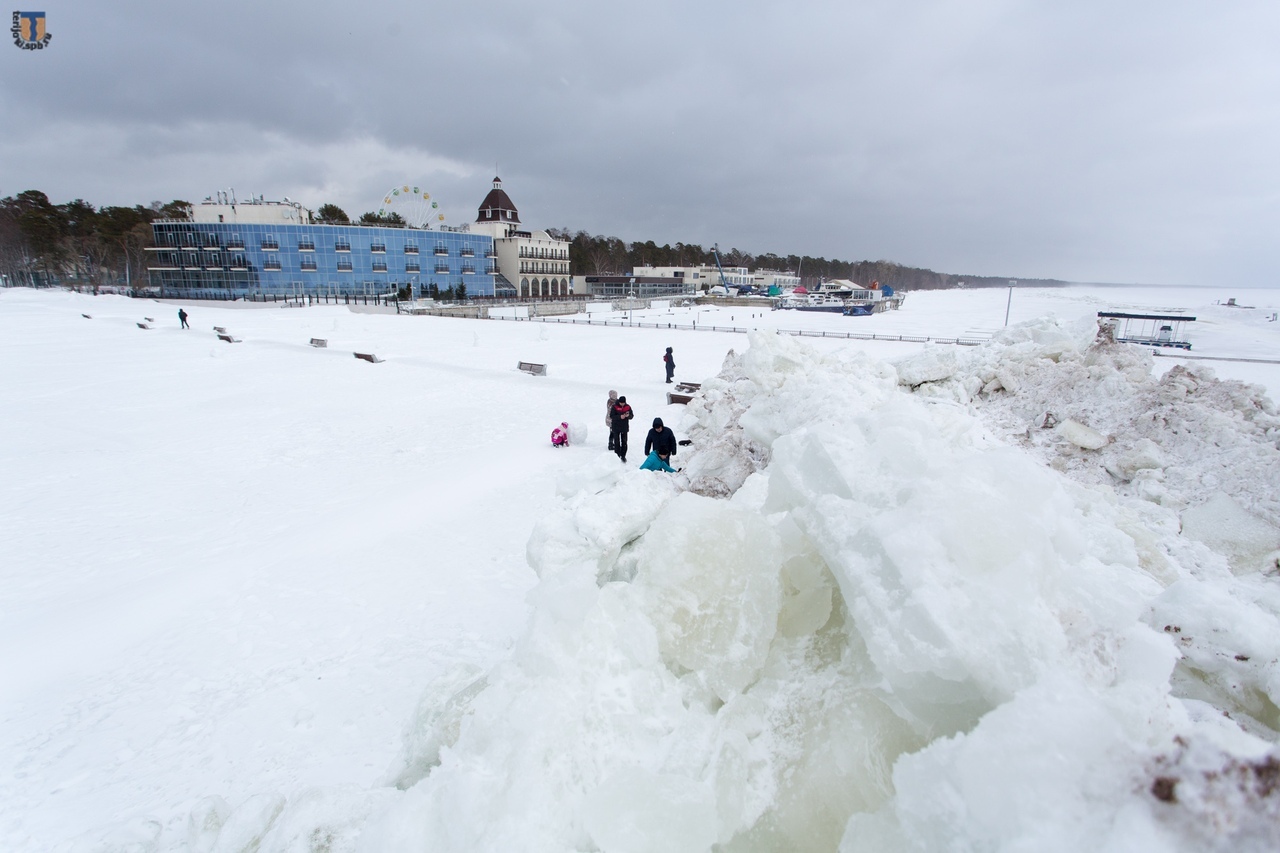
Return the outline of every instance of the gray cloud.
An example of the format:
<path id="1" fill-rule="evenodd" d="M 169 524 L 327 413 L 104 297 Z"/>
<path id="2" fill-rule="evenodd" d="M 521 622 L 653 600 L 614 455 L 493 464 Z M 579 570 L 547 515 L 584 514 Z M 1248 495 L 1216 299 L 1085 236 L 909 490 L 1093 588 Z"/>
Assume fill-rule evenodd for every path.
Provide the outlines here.
<path id="1" fill-rule="evenodd" d="M 58 202 L 79 196 L 101 205 L 203 197 L 221 186 L 368 211 L 392 183 L 410 181 L 431 187 L 455 222 L 470 219 L 496 168 L 530 224 L 566 226 L 633 239 L 678 240 L 851 259 L 885 258 L 952 272 L 1082 280 L 1270 285 L 1276 281 L 1280 116 L 1274 108 L 1280 88 L 1280 8 L 1266 2 L 1084 2 L 1054 6 L 1013 0 L 767 3 L 527 4 L 495 0 L 467 6 L 406 3 L 47 4 L 52 43 L 42 52 L 0 49 L 0 195 L 41 188 Z"/>

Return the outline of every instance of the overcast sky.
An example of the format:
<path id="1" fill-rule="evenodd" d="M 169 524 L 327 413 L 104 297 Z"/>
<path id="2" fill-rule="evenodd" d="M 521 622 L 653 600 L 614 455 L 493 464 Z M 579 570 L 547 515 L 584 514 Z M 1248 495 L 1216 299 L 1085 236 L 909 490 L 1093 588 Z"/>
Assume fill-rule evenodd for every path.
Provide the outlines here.
<path id="1" fill-rule="evenodd" d="M 341 206 L 352 216 L 377 208 L 388 187 L 404 182 L 425 186 L 439 198 L 451 223 L 471 221 L 496 172 L 531 228 L 558 226 L 621 237 L 862 260 L 886 259 L 952 273 L 1112 282 L 1273 286 L 1280 283 L 1280 4 L 1272 0 L 1075 0 L 1071 2 L 860 0 L 837 2 L 428 2 L 42 2 L 52 42 L 40 52 L 0 45 L 0 197 L 38 188 L 60 203 L 80 196 L 97 206 L 202 199 L 218 189 Z"/>

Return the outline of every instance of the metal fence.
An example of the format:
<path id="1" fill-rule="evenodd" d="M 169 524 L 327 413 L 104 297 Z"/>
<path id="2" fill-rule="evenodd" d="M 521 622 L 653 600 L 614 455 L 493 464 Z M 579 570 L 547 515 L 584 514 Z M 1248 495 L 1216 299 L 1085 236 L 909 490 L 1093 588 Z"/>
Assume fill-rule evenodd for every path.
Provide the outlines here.
<path id="1" fill-rule="evenodd" d="M 578 325 L 660 329 L 671 330 L 722 332 L 744 334 L 758 329 L 754 327 L 723 326 L 699 324 L 695 321 L 689 324 L 673 323 L 651 323 L 639 321 L 570 318 L 537 316 L 528 318 L 514 317 L 489 317 L 488 319 L 525 322 L 529 321 Z M 774 329 L 776 333 L 802 337 L 807 337 L 888 342 L 937 343 L 965 346 L 976 346 L 986 343 L 988 339 L 954 337 L 950 338 L 914 335 L 894 335 L 831 331 Z"/>

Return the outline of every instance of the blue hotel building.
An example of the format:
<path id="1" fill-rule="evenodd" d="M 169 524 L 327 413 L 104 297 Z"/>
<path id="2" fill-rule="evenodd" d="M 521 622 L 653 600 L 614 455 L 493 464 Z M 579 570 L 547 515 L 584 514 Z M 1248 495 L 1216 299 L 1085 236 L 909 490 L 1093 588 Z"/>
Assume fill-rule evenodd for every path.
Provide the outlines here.
<path id="1" fill-rule="evenodd" d="M 466 296 L 493 297 L 499 280 L 493 237 L 460 229 L 436 230 L 374 226 L 312 224 L 304 221 L 244 222 L 280 212 L 279 220 L 296 210 L 295 219 L 310 219 L 299 206 L 272 202 L 217 206 L 241 212 L 224 216 L 242 221 L 203 221 L 199 210 L 192 221 L 160 221 L 152 224 L 155 246 L 149 249 L 148 275 L 151 286 L 167 297 L 236 297 L 385 295 L 409 288 L 412 297 L 429 296 L 433 285 L 440 291 L 465 286 Z"/>

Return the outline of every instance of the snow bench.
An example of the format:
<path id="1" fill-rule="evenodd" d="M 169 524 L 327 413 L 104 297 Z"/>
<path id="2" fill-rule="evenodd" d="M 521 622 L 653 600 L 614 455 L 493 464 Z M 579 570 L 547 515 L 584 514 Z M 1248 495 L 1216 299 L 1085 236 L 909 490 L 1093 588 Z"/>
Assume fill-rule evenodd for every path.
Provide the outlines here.
<path id="1" fill-rule="evenodd" d="M 218 339 L 230 343 L 234 343 L 241 342 L 240 339 L 234 337 L 228 334 L 217 334 Z"/>
<path id="2" fill-rule="evenodd" d="M 227 332 L 225 327 L 214 326 L 213 329 L 216 333 L 221 334 L 226 334 Z"/>
<path id="3" fill-rule="evenodd" d="M 376 354 L 355 352 L 353 354 L 355 358 L 367 361 L 373 363 L 381 363 L 385 360 L 378 357 Z"/>
<path id="4" fill-rule="evenodd" d="M 137 327 L 141 329 L 149 329 L 152 327 L 148 323 L 138 322 Z"/>
<path id="5" fill-rule="evenodd" d="M 518 364 L 518 370 L 529 373 L 531 375 L 543 376 L 547 375 L 547 369 L 546 364 L 535 363 L 520 361 Z"/>
<path id="6" fill-rule="evenodd" d="M 327 339 L 311 338 L 310 341 L 310 346 L 320 348 L 327 348 Z"/>

